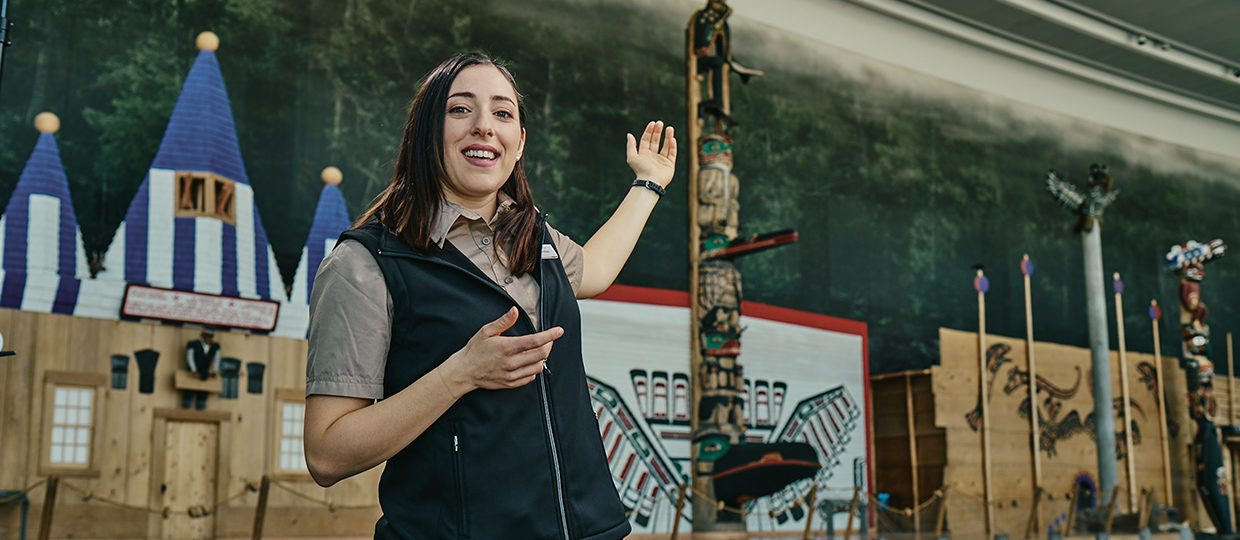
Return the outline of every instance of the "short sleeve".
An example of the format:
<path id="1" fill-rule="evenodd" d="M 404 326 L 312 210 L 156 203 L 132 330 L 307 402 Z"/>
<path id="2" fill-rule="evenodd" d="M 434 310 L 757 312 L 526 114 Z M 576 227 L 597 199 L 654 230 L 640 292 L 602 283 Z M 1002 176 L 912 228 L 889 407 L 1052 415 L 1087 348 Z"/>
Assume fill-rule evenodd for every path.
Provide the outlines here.
<path id="1" fill-rule="evenodd" d="M 310 301 L 306 396 L 317 394 L 374 399 L 383 399 L 383 381 L 391 331 L 391 301 L 382 272 L 372 254 L 358 242 L 346 239 L 324 258 L 316 275 Z"/>
<path id="2" fill-rule="evenodd" d="M 581 284 L 584 264 L 583 248 L 569 237 L 548 225 L 549 232 L 571 285 L 574 295 L 578 291 Z"/>

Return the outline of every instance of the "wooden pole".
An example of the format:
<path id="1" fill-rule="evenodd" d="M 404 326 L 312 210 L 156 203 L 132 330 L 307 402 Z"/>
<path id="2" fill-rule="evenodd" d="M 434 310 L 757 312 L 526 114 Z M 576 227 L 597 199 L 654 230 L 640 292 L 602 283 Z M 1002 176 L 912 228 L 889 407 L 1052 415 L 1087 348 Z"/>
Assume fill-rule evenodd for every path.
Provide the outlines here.
<path id="1" fill-rule="evenodd" d="M 1040 503 L 1043 493 L 1041 489 L 1036 487 L 1030 515 L 1025 532 L 1025 538 L 1028 539 L 1037 536 L 1040 525 Z"/>
<path id="2" fill-rule="evenodd" d="M 860 491 L 860 486 L 854 486 L 854 495 L 853 495 L 848 516 L 846 531 L 843 540 L 849 540 L 853 529 L 853 523 L 858 505 L 858 499 Z"/>
<path id="3" fill-rule="evenodd" d="M 686 85 L 687 136 L 684 140 L 688 148 L 688 175 L 685 182 L 688 193 L 688 233 L 690 321 L 689 338 L 689 372 L 694 375 L 690 390 L 690 411 L 697 411 L 701 400 L 701 389 L 705 382 L 700 376 L 702 360 L 700 336 L 700 320 L 702 315 L 699 268 L 701 246 L 698 219 L 699 208 L 698 177 L 700 167 L 698 141 L 701 136 L 702 121 L 699 117 L 698 108 L 701 101 L 701 83 L 696 55 L 693 50 L 694 36 L 694 23 L 698 14 L 695 10 L 686 27 L 685 55 L 687 72 Z M 698 470 L 697 445 L 690 444 L 691 465 L 690 485 L 700 490 L 703 496 L 697 495 L 698 491 L 693 492 L 693 522 L 698 530 L 707 531 L 713 526 L 715 513 L 705 509 L 714 505 L 705 497 L 714 491 L 709 490 L 709 476 L 702 477 Z M 696 434 L 700 428 L 698 413 L 690 413 L 690 434 Z"/>
<path id="4" fill-rule="evenodd" d="M 948 492 L 943 490 L 939 500 L 940 505 L 935 527 L 935 539 L 942 537 L 945 521 L 945 517 L 947 506 L 946 501 Z"/>
<path id="5" fill-rule="evenodd" d="M 1037 374 L 1034 349 L 1035 345 L 1033 334 L 1033 318 L 1031 304 L 1031 276 L 1035 267 L 1026 253 L 1022 259 L 1021 268 L 1024 279 L 1024 290 L 1025 300 L 1027 365 L 1029 382 L 1030 418 L 1030 428 L 1032 445 L 1033 487 L 1036 508 L 1038 499 L 1041 494 L 1041 482 L 1042 478 L 1040 456 L 1040 424 L 1037 394 Z M 1040 513 L 1035 511 L 1031 525 L 1036 533 L 1041 527 Z"/>
<path id="6" fill-rule="evenodd" d="M 1107 534 L 1111 534 L 1113 520 L 1115 513 L 1115 507 L 1117 503 L 1117 498 L 1119 487 L 1118 485 L 1111 489 L 1110 500 L 1107 506 L 1105 526 L 1105 531 Z"/>
<path id="7" fill-rule="evenodd" d="M 674 515 L 674 519 L 673 528 L 670 540 L 677 540 L 679 531 L 682 513 L 686 498 L 686 493 L 688 489 L 688 484 L 681 484 L 678 495 L 676 506 L 676 511 Z"/>
<path id="8" fill-rule="evenodd" d="M 985 292 L 988 288 L 988 282 L 982 270 L 978 269 L 974 283 L 977 294 L 979 321 L 978 343 L 979 367 L 979 392 L 981 401 L 982 423 L 981 429 L 982 436 L 983 474 L 986 526 L 986 534 L 993 534 L 995 530 L 992 500 L 993 493 L 992 488 L 990 445 L 990 426 L 988 401 L 986 347 Z"/>
<path id="9" fill-rule="evenodd" d="M 1080 495 L 1080 489 L 1074 484 L 1072 494 L 1071 503 L 1065 523 L 1063 532 L 1065 536 L 1072 534 L 1074 530 L 1077 511 Z"/>
<path id="10" fill-rule="evenodd" d="M 811 528 L 816 502 L 816 497 L 817 485 L 816 483 L 812 485 L 809 495 L 807 514 L 805 529 L 803 535 L 803 540 L 809 540 L 811 533 Z"/>
<path id="11" fill-rule="evenodd" d="M 1154 346 L 1156 381 L 1157 385 L 1156 394 L 1159 416 L 1159 428 L 1162 456 L 1162 466 L 1164 481 L 1164 502 L 1169 506 L 1173 504 L 1172 495 L 1172 484 L 1171 471 L 1169 463 L 1169 448 L 1166 406 L 1166 395 L 1163 378 L 1163 370 L 1161 354 L 1159 327 L 1161 312 L 1156 300 L 1151 300 L 1150 314 L 1152 321 Z"/>
<path id="12" fill-rule="evenodd" d="M 1123 402 L 1126 463 L 1127 478 L 1128 508 L 1129 513 L 1135 512 L 1136 506 L 1135 458 L 1132 440 L 1132 426 L 1133 422 L 1131 414 L 1128 368 L 1126 353 L 1126 342 L 1124 326 L 1122 296 L 1123 284 L 1117 271 L 1113 276 L 1113 288 L 1115 292 L 1115 298 L 1121 379 L 1121 398 Z"/>
<path id="13" fill-rule="evenodd" d="M 1228 332 L 1226 336 L 1229 375 L 1228 384 L 1228 425 L 1235 425 L 1235 420 L 1234 410 L 1235 404 L 1235 369 L 1232 341 L 1232 333 Z"/>
<path id="14" fill-rule="evenodd" d="M 251 540 L 261 540 L 263 532 L 263 528 L 270 485 L 270 478 L 265 474 L 262 479 L 255 512 Z"/>
<path id="15" fill-rule="evenodd" d="M 914 404 L 911 383 L 911 375 L 905 372 L 907 422 L 909 446 L 911 461 L 911 474 L 912 488 L 914 533 L 918 538 L 920 534 L 920 511 L 917 507 L 920 503 L 918 449 L 917 447 Z"/>
<path id="16" fill-rule="evenodd" d="M 45 496 L 41 516 L 39 532 L 39 540 L 48 540 L 50 537 L 50 532 L 54 511 L 59 480 L 58 476 L 53 475 L 48 478 L 45 490 Z"/>

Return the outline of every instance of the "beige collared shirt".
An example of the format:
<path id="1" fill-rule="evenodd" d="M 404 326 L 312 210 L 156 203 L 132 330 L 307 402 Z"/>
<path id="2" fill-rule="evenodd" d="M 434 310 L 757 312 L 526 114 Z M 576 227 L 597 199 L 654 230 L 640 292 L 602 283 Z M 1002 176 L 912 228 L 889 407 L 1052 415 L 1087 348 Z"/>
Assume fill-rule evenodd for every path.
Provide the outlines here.
<path id="1" fill-rule="evenodd" d="M 316 275 L 310 303 L 309 342 L 306 395 L 316 394 L 377 399 L 383 398 L 383 378 L 390 339 L 393 304 L 381 271 L 372 254 L 357 241 L 345 240 L 323 259 Z M 515 276 L 506 267 L 507 256 L 494 242 L 494 231 L 489 223 L 479 215 L 447 201 L 441 201 L 439 216 L 432 231 L 431 239 L 442 246 L 448 241 L 510 295 L 538 327 L 538 303 L 540 287 L 531 274 Z M 568 237 L 548 226 L 551 236 L 574 292 L 580 287 L 583 264 L 582 248 Z M 514 202 L 501 192 L 496 217 L 510 209 Z"/>

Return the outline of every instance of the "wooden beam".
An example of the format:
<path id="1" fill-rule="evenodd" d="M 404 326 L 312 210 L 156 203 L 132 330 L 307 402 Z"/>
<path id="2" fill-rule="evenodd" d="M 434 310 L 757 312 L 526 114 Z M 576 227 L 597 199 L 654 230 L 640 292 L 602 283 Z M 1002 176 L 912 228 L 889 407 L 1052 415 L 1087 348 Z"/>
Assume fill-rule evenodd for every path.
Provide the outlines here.
<path id="1" fill-rule="evenodd" d="M 1030 404 L 1030 425 L 1033 474 L 1032 485 L 1034 497 L 1034 511 L 1030 525 L 1035 532 L 1041 528 L 1040 514 L 1037 510 L 1041 494 L 1042 471 L 1040 456 L 1040 438 L 1039 411 L 1037 395 L 1037 373 L 1035 357 L 1035 344 L 1033 334 L 1033 317 L 1031 303 L 1031 276 L 1033 269 L 1032 265 L 1027 254 L 1022 257 L 1021 268 L 1024 279 L 1025 313 L 1026 323 L 1026 349 L 1029 383 L 1028 387 Z"/>
<path id="2" fill-rule="evenodd" d="M 1157 384 L 1157 392 L 1156 397 L 1158 405 L 1159 418 L 1158 422 L 1162 454 L 1162 466 L 1164 481 L 1164 503 L 1169 506 L 1173 505 L 1172 490 L 1172 483 L 1169 451 L 1166 403 L 1166 390 L 1164 384 L 1160 342 L 1159 325 L 1161 314 L 1156 300 L 1151 300 L 1151 307 L 1152 319 L 1156 378 Z"/>
<path id="3" fill-rule="evenodd" d="M 905 378 L 906 402 L 908 433 L 908 440 L 910 456 L 910 467 L 912 486 L 913 520 L 915 534 L 920 535 L 920 512 L 918 508 L 920 504 L 918 460 L 917 450 L 916 429 L 914 419 L 914 409 L 911 376 L 906 373 Z"/>
<path id="4" fill-rule="evenodd" d="M 1135 458 L 1132 440 L 1132 426 L 1133 420 L 1131 415 L 1129 381 L 1124 326 L 1121 288 L 1117 288 L 1115 294 L 1120 371 L 1121 375 L 1121 398 L 1123 403 L 1125 440 L 1128 504 L 1128 513 L 1135 512 L 1136 502 Z M 1113 279 L 1116 284 L 1120 284 L 1120 274 L 1117 272 L 1113 274 Z"/>
<path id="5" fill-rule="evenodd" d="M 977 296 L 979 320 L 978 343 L 979 372 L 979 392 L 981 404 L 982 420 L 981 430 L 983 463 L 984 502 L 985 506 L 986 530 L 987 535 L 994 534 L 995 530 L 992 499 L 993 495 L 991 467 L 990 436 L 990 425 L 987 380 L 985 305 L 985 293 L 978 289 Z M 984 278 L 983 270 L 977 269 L 977 278 Z"/>

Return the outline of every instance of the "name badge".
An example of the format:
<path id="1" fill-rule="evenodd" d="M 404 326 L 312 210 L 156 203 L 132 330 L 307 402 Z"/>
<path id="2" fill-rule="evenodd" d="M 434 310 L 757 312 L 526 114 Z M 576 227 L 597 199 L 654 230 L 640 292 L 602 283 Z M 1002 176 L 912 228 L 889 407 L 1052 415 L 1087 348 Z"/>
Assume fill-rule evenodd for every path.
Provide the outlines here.
<path id="1" fill-rule="evenodd" d="M 543 259 L 559 259 L 558 254 L 555 250 L 551 244 L 542 244 L 541 257 Z"/>

